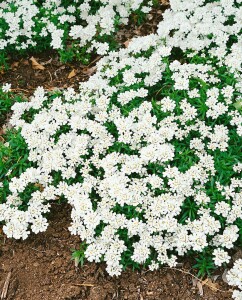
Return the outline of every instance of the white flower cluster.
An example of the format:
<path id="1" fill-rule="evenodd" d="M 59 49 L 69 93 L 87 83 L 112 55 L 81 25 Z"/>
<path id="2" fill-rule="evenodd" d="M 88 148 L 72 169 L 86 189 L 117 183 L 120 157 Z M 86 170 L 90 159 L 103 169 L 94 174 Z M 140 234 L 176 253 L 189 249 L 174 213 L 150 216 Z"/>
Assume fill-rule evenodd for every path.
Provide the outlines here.
<path id="1" fill-rule="evenodd" d="M 17 50 L 25 49 L 31 46 L 36 46 L 36 42 L 34 40 L 34 35 L 36 34 L 35 25 L 34 19 L 35 19 L 39 11 L 37 7 L 33 1 L 25 0 L 19 0 L 15 1 L 7 0 L 0 4 L 0 20 L 1 24 L 0 35 L 0 49 L 1 51 L 11 45 L 15 46 Z M 20 38 L 24 37 L 24 39 Z"/>
<path id="2" fill-rule="evenodd" d="M 218 57 L 231 63 L 236 52 L 238 56 L 237 57 L 241 63 L 241 58 L 238 53 L 241 53 L 241 34 L 242 11 L 241 0 L 236 1 L 232 0 L 211 1 L 201 0 L 194 1 L 186 0 L 170 0 L 170 4 L 171 8 L 166 10 L 163 15 L 163 21 L 159 23 L 158 34 L 161 36 L 166 36 L 167 45 L 172 46 L 179 47 L 184 50 L 193 50 L 198 51 L 206 49 L 211 55 L 215 55 Z M 233 55 L 226 58 L 228 47 L 232 37 L 237 37 L 237 41 L 232 48 Z M 235 63 L 241 68 L 241 64 Z"/>
<path id="3" fill-rule="evenodd" d="M 98 54 L 106 54 L 109 49 L 109 43 L 97 41 L 104 35 L 111 35 L 116 29 L 117 25 L 123 24 L 127 24 L 130 14 L 136 11 L 147 13 L 151 10 L 152 2 L 141 0 L 112 0 L 108 1 L 104 0 L 94 2 L 90 0 L 76 0 L 71 2 L 67 7 L 62 0 L 46 0 L 41 4 L 34 0 L 6 0 L 0 4 L 0 50 L 5 50 L 11 47 L 17 50 L 22 50 L 40 46 L 43 39 L 45 45 L 55 49 L 62 49 L 67 36 L 79 43 L 81 47 L 88 45 L 90 51 L 95 48 Z"/>
<path id="4" fill-rule="evenodd" d="M 227 279 L 229 284 L 235 286 L 239 288 L 239 290 L 234 290 L 233 294 L 233 298 L 236 300 L 241 300 L 242 298 L 242 259 L 239 259 L 235 261 L 233 268 L 229 270 L 226 276 Z"/>
<path id="5" fill-rule="evenodd" d="M 63 196 L 72 207 L 70 232 L 79 235 L 87 244 L 85 255 L 88 260 L 98 262 L 104 260 L 107 264 L 107 270 L 110 275 L 120 275 L 122 268 L 121 260 L 126 254 L 136 264 L 149 264 L 152 270 L 162 264 L 175 265 L 177 257 L 191 251 L 201 252 L 209 246 L 213 251 L 214 261 L 218 266 L 229 261 L 228 250 L 232 248 L 239 238 L 239 226 L 237 221 L 242 218 L 241 167 L 238 163 L 241 154 L 231 155 L 233 147 L 240 146 L 242 116 L 233 104 L 239 99 L 240 90 L 235 84 L 234 74 L 225 67 L 219 72 L 220 62 L 204 56 L 202 62 L 191 61 L 181 62 L 173 59 L 172 48 L 158 35 L 153 34 L 132 40 L 127 49 L 112 52 L 97 63 L 97 72 L 86 83 L 81 83 L 79 93 L 70 88 L 50 99 L 42 88 L 38 88 L 29 102 L 14 104 L 11 124 L 18 129 L 28 145 L 29 159 L 35 167 L 29 168 L 18 177 L 13 177 L 9 183 L 9 195 L 5 204 L 0 204 L 0 221 L 5 221 L 4 231 L 8 237 L 26 238 L 30 231 L 37 232 L 45 230 L 47 225 L 45 214 L 49 209 L 51 201 Z M 33 192 L 26 206 L 20 206 L 21 196 L 32 185 L 42 186 L 41 190 Z M 198 0 L 188 1 L 195 10 Z M 189 205 L 193 208 L 188 215 L 183 215 Z M 229 171 L 229 177 L 225 180 L 222 173 Z M 171 14 L 170 24 L 177 18 Z M 178 1 L 171 2 L 179 5 Z M 216 15 L 209 16 L 214 19 Z"/>
<path id="6" fill-rule="evenodd" d="M 234 88 L 223 83 L 216 74 L 216 68 L 210 64 L 181 64 L 177 61 L 167 64 L 171 49 L 158 42 L 152 55 L 134 57 L 132 48 L 143 50 L 144 45 L 141 37 L 131 43 L 130 49 L 112 53 L 98 63 L 98 72 L 86 82 L 81 84 L 79 93 L 75 93 L 73 89 L 66 90 L 63 96 L 59 96 L 50 101 L 42 88 L 38 88 L 30 102 L 17 103 L 13 106 L 14 114 L 11 122 L 17 128 L 21 128 L 21 133 L 30 149 L 29 159 L 37 164 L 37 168 L 30 168 L 18 178 L 13 178 L 9 185 L 11 193 L 5 204 L 1 205 L 1 220 L 5 220 L 4 232 L 10 237 L 27 237 L 30 227 L 35 233 L 46 229 L 46 219 L 41 215 L 49 209 L 49 201 L 64 196 L 73 207 L 71 232 L 78 235 L 89 244 L 85 253 L 88 260 L 97 262 L 103 259 L 107 262 L 107 270 L 111 275 L 120 274 L 122 267 L 120 263 L 121 256 L 127 247 L 117 231 L 126 229 L 129 240 L 139 238 L 133 243 L 134 251 L 131 258 L 134 262 L 142 264 L 149 258 L 152 247 L 157 253 L 157 263 L 175 265 L 176 256 L 169 253 L 175 250 L 179 256 L 190 250 L 201 251 L 209 245 L 215 248 L 214 255 L 217 266 L 228 261 L 228 254 L 222 249 L 231 249 L 238 238 L 238 226 L 233 223 L 242 216 L 241 206 L 240 179 L 231 178 L 231 186 L 225 186 L 218 183 L 218 191 L 228 199 L 217 203 L 214 212 L 208 206 L 212 195 L 206 195 L 207 185 L 216 173 L 214 151 L 227 152 L 230 131 L 236 132 L 236 124 L 219 125 L 215 122 L 221 115 L 216 113 L 212 118 L 213 122 L 209 124 L 209 117 L 203 118 L 188 96 L 183 93 L 187 90 L 194 96 L 199 97 L 200 79 L 207 84 L 207 102 L 214 95 L 220 95 L 214 104 L 214 110 L 221 102 L 227 108 L 220 114 L 226 115 L 228 110 L 236 111 L 224 95 L 224 90 L 229 88 L 234 95 Z M 155 86 L 167 76 L 167 67 L 173 82 L 173 89 L 178 93 L 182 92 L 183 96 L 180 101 L 170 95 L 153 104 L 149 101 L 148 92 L 150 88 Z M 194 162 L 186 171 L 181 171 L 174 164 L 176 149 L 183 141 L 187 144 Z M 199 205 L 198 216 L 195 220 L 188 219 L 185 224 L 178 223 L 178 218 L 182 211 L 182 207 L 189 197 Z M 33 192 L 27 211 L 18 211 L 19 196 L 28 185 L 37 183 L 43 185 L 43 191 Z M 32 109 L 36 110 L 32 122 L 26 121 L 22 116 Z M 138 215 L 132 218 L 124 213 L 125 207 L 133 207 Z M 227 224 L 225 229 L 221 232 L 221 224 L 216 216 L 225 216 Z M 197 90 L 193 92 L 188 89 L 192 80 L 197 80 Z M 60 173 L 62 178 L 58 183 L 54 183 L 56 171 Z M 111 81 L 122 77 L 117 84 L 112 86 Z M 152 35 L 146 42 L 155 45 Z M 154 115 L 154 104 L 158 107 L 159 113 Z M 97 230 L 103 223 L 103 229 L 97 236 Z M 219 87 L 214 91 L 214 77 Z M 132 107 L 133 101 L 138 101 L 138 105 Z M 159 114 L 166 114 L 161 120 Z M 206 115 L 211 108 L 208 104 Z M 195 134 L 198 138 L 189 138 Z M 116 128 L 113 132 L 109 127 Z"/>
<path id="7" fill-rule="evenodd" d="M 0 49 L 4 50 L 13 47 L 17 50 L 21 50 L 39 46 L 41 38 L 54 49 L 63 49 L 67 36 L 78 43 L 82 47 L 88 45 L 88 51 L 96 50 L 98 54 L 103 55 L 109 51 L 109 44 L 102 37 L 113 34 L 116 29 L 117 24 L 127 24 L 130 14 L 137 11 L 148 13 L 152 6 L 152 1 L 145 0 L 113 0 L 109 1 L 101 0 L 99 4 L 94 5 L 91 0 L 76 0 L 67 6 L 61 1 L 46 0 L 40 5 L 36 0 L 7 0 L 0 4 L 0 21 L 2 25 L 0 31 Z M 158 35 L 166 39 L 167 46 L 178 47 L 185 50 L 204 51 L 205 48 L 212 55 L 217 57 L 232 68 L 241 69 L 242 45 L 241 33 L 242 11 L 241 1 L 228 0 L 218 1 L 208 1 L 170 0 L 170 8 L 164 12 L 163 18 L 158 27 Z M 228 49 L 228 45 L 232 40 L 236 42 Z"/>

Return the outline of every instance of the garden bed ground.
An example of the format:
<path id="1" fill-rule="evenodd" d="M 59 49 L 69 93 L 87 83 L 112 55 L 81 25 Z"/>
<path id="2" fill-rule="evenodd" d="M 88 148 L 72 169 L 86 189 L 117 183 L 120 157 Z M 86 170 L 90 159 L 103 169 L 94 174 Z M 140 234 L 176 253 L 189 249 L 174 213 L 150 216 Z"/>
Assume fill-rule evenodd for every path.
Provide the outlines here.
<path id="1" fill-rule="evenodd" d="M 153 272 L 144 270 L 138 271 L 127 270 L 118 278 L 108 276 L 105 270 L 105 266 L 92 263 L 85 263 L 83 267 L 76 268 L 74 262 L 71 258 L 71 249 L 79 247 L 80 241 L 77 236 L 71 236 L 68 230 L 70 222 L 70 210 L 68 206 L 54 204 L 50 220 L 50 225 L 46 232 L 36 235 L 32 235 L 25 241 L 7 240 L 4 235 L 0 235 L 0 298 L 7 300 L 13 299 L 18 300 L 56 300 L 61 299 L 72 300 L 76 299 L 95 300 L 123 299 L 134 300 L 159 300 L 193 300 L 197 299 L 210 300 L 220 300 L 231 299 L 231 291 L 229 287 L 222 279 L 223 269 L 217 271 L 212 281 L 204 281 L 204 285 L 198 284 L 196 279 L 190 273 L 196 274 L 188 261 L 183 263 L 178 270 L 166 268 Z M 22 59 L 15 57 L 10 58 L 10 70 L 0 72 L 0 85 L 7 82 L 12 84 L 13 91 L 30 96 L 37 86 L 43 86 L 48 90 L 71 87 L 78 88 L 79 82 L 85 80 L 95 72 L 95 63 L 99 58 L 95 56 L 89 66 L 83 66 L 79 63 L 61 64 L 54 52 L 35 55 L 36 61 L 45 68 L 34 69 L 29 56 Z M 119 42 L 128 44 L 129 40 L 134 36 L 154 32 L 157 24 L 161 18 L 161 10 L 150 15 L 149 23 L 142 27 L 123 28 L 118 35 Z M 7 298 L 1 298 L 1 294 L 4 287 L 7 291 Z M 1 134 L 1 123 L 0 125 L 0 138 Z M 9 280 L 9 286 L 5 285 Z"/>
<path id="2" fill-rule="evenodd" d="M 40 67 L 33 65 L 30 59 L 32 55 L 31 54 L 27 57 L 22 58 L 15 56 L 9 56 L 9 70 L 0 70 L 0 84 L 3 84 L 7 82 L 12 84 L 12 88 L 15 92 L 27 95 L 31 95 L 38 86 L 43 86 L 46 90 L 50 90 L 54 88 L 64 88 L 71 87 L 78 88 L 79 82 L 87 80 L 89 76 L 95 72 L 95 64 L 99 59 L 100 57 L 96 55 L 91 60 L 88 66 L 80 64 L 80 62 L 62 63 L 59 61 L 57 52 L 53 51 L 36 54 L 33 55 L 36 60 L 40 65 Z M 148 16 L 148 20 L 140 26 L 134 22 L 121 28 L 116 35 L 118 43 L 127 47 L 130 40 L 134 37 L 147 35 L 151 33 L 155 33 L 157 29 L 157 26 L 161 20 L 163 11 L 169 6 L 169 1 L 163 0 L 159 10 L 153 9 Z"/>
<path id="3" fill-rule="evenodd" d="M 50 219 L 50 225 L 47 231 L 37 235 L 33 235 L 25 241 L 7 240 L 1 237 L 0 274 L 0 289 L 2 289 L 9 273 L 11 271 L 10 281 L 7 299 L 24 300 L 57 300 L 61 299 L 76 300 L 109 300 L 113 299 L 144 300 L 156 300 L 160 299 L 165 300 L 193 300 L 197 299 L 212 300 L 220 300 L 231 299 L 231 294 L 227 285 L 222 281 L 221 274 L 216 281 L 214 287 L 227 292 L 214 291 L 206 285 L 202 287 L 204 295 L 200 297 L 198 287 L 194 285 L 191 275 L 185 274 L 182 270 L 189 271 L 189 262 L 185 263 L 180 271 L 165 268 L 155 272 L 146 271 L 134 272 L 130 270 L 123 272 L 119 278 L 112 278 L 106 274 L 104 265 L 98 265 L 90 263 L 85 263 L 83 267 L 75 268 L 74 261 L 70 259 L 72 248 L 78 248 L 79 244 L 79 237 L 69 235 L 68 227 L 70 222 L 70 208 L 64 205 L 54 205 Z"/>

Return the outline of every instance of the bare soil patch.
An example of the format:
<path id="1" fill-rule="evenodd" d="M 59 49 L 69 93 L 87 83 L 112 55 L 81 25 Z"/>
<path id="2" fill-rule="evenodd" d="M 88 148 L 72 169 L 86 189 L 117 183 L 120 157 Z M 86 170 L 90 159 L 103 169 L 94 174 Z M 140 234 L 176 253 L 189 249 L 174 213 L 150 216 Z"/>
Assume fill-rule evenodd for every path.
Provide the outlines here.
<path id="1" fill-rule="evenodd" d="M 216 287 L 224 292 L 214 290 L 205 285 L 202 288 L 204 296 L 200 296 L 198 287 L 194 285 L 194 281 L 191 276 L 181 271 L 164 268 L 158 271 L 153 272 L 145 270 L 139 271 L 126 270 L 119 278 L 112 278 L 106 273 L 104 264 L 85 263 L 83 267 L 75 268 L 74 260 L 71 260 L 71 249 L 75 248 L 78 249 L 80 241 L 78 237 L 70 235 L 68 228 L 70 224 L 70 207 L 66 205 L 60 205 L 54 204 L 50 218 L 50 224 L 46 232 L 36 235 L 31 235 L 28 240 L 20 241 L 5 239 L 3 235 L 1 239 L 0 270 L 0 295 L 10 270 L 11 275 L 6 299 L 25 300 L 109 300 L 122 300 L 126 299 L 131 300 L 196 300 L 200 299 L 209 300 L 226 300 L 231 299 L 231 293 L 228 287 L 221 279 L 221 273 L 216 282 Z M 190 271 L 188 262 L 183 265 L 183 270 Z"/>

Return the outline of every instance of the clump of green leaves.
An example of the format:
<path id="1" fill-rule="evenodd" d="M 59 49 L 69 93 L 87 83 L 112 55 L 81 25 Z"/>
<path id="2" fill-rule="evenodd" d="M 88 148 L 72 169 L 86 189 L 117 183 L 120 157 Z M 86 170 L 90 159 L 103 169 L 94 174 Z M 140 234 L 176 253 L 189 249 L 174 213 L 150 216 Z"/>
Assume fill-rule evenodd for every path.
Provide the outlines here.
<path id="1" fill-rule="evenodd" d="M 19 177 L 25 170 L 33 165 L 28 159 L 28 155 L 29 153 L 27 145 L 25 141 L 21 135 L 20 132 L 12 129 L 7 131 L 2 137 L 0 141 L 0 181 L 3 185 L 3 189 L 0 189 L 0 203 L 5 203 L 6 199 L 9 194 L 9 181 L 14 177 Z"/>
<path id="2" fill-rule="evenodd" d="M 7 119 L 11 116 L 11 108 L 14 103 L 18 102 L 22 102 L 24 101 L 24 97 L 21 95 L 17 95 L 10 91 L 6 92 L 5 93 L 1 87 L 0 89 L 0 127 L 2 127 L 5 123 Z"/>
<path id="3" fill-rule="evenodd" d="M 83 266 L 85 259 L 85 251 L 87 247 L 86 243 L 84 242 L 80 244 L 80 246 L 78 250 L 75 249 L 71 249 L 72 253 L 72 260 L 74 260 L 75 264 L 75 266 L 78 266 L 80 264 L 82 266 Z"/>

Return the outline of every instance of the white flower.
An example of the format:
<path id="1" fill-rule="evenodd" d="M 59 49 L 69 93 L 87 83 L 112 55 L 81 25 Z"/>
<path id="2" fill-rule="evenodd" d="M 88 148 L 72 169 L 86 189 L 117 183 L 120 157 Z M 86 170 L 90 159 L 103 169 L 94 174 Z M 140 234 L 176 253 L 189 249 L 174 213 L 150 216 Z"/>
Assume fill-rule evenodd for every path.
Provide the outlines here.
<path id="1" fill-rule="evenodd" d="M 215 213 L 219 215 L 221 215 L 226 218 L 228 215 L 231 209 L 230 205 L 228 203 L 224 202 L 219 202 L 215 204 Z"/>
<path id="2" fill-rule="evenodd" d="M 2 87 L 2 91 L 5 93 L 9 92 L 11 89 L 11 83 L 5 83 Z"/>
<path id="3" fill-rule="evenodd" d="M 242 300 L 242 291 L 236 290 L 234 290 L 232 295 L 233 299 L 238 300 Z"/>
<path id="4" fill-rule="evenodd" d="M 170 97 L 166 97 L 161 100 L 160 101 L 161 107 L 162 105 L 161 109 L 165 112 L 169 111 L 173 111 L 176 106 L 176 105 L 175 101 L 169 98 Z"/>
<path id="5" fill-rule="evenodd" d="M 234 266 L 230 269 L 226 275 L 227 280 L 230 285 L 235 286 L 241 290 L 235 290 L 233 293 L 233 298 L 236 300 L 241 300 L 242 292 L 242 259 L 239 259 L 235 261 Z"/>
<path id="6" fill-rule="evenodd" d="M 214 257 L 214 261 L 215 265 L 220 266 L 224 263 L 228 263 L 230 259 L 230 257 L 227 252 L 222 249 L 215 249 L 213 253 Z"/>

